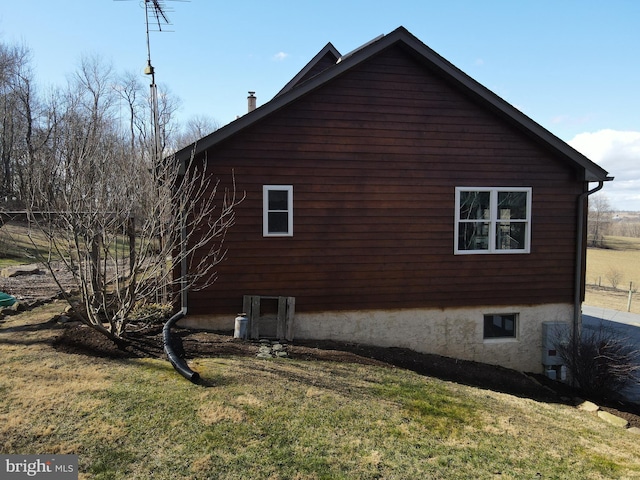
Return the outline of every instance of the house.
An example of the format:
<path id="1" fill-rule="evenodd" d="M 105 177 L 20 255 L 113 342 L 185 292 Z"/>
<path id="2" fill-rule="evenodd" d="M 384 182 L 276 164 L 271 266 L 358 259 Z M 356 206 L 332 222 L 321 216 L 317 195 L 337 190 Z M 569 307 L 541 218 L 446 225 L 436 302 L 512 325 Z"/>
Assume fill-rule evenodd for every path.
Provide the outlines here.
<path id="1" fill-rule="evenodd" d="M 235 313 L 250 310 L 252 334 L 314 339 L 325 339 L 398 347 L 531 371 L 541 371 L 542 330 L 544 322 L 565 322 L 579 329 L 584 277 L 586 198 L 610 178 L 608 173 L 434 52 L 402 27 L 343 56 L 329 43 L 272 100 L 175 154 L 183 163 L 193 154 L 196 162 L 207 162 L 211 174 L 227 185 L 233 172 L 238 190 L 246 192 L 246 198 L 236 209 L 236 222 L 224 240 L 229 255 L 218 267 L 218 280 L 212 287 L 187 293 L 188 314 L 179 325 L 217 330 L 233 330 Z"/>

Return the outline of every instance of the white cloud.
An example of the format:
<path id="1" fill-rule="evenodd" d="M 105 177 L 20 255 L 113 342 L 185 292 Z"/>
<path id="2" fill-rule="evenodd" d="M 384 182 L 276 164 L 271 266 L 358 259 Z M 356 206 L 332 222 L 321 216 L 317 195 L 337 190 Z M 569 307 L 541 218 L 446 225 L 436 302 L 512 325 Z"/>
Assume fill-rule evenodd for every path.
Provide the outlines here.
<path id="1" fill-rule="evenodd" d="M 286 53 L 281 51 L 282 52 L 279 52 L 273 56 L 273 59 L 277 61 L 283 61 L 290 56 Z"/>
<path id="2" fill-rule="evenodd" d="M 607 129 L 595 132 L 578 134 L 568 143 L 600 166 L 608 171 L 610 175 L 615 177 L 614 182 L 607 182 L 603 191 L 615 209 L 624 210 L 640 211 L 640 131 L 619 131 Z"/>
<path id="3" fill-rule="evenodd" d="M 576 127 L 585 124 L 594 118 L 592 114 L 587 114 L 579 117 L 575 117 L 568 115 L 564 114 L 560 114 L 551 118 L 551 123 L 555 125 L 567 126 L 571 126 Z"/>
<path id="4" fill-rule="evenodd" d="M 551 123 L 554 124 L 561 124 L 567 122 L 570 116 L 561 114 L 556 116 L 551 119 Z"/>

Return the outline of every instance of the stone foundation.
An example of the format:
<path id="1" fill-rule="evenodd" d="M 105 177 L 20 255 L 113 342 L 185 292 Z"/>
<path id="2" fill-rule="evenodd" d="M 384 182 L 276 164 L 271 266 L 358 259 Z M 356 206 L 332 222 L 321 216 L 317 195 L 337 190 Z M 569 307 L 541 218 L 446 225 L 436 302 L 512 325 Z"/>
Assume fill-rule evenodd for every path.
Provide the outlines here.
<path id="1" fill-rule="evenodd" d="M 572 322 L 573 307 L 570 303 L 532 306 L 489 306 L 453 309 L 418 309 L 295 313 L 293 338 L 342 341 L 387 347 L 399 347 L 421 352 L 498 365 L 517 370 L 542 373 L 543 369 L 541 361 L 542 347 L 542 323 L 550 321 Z M 518 313 L 517 338 L 501 339 L 483 339 L 484 314 Z M 234 311 L 227 317 L 187 316 L 178 323 L 181 327 L 233 331 L 235 315 Z"/>

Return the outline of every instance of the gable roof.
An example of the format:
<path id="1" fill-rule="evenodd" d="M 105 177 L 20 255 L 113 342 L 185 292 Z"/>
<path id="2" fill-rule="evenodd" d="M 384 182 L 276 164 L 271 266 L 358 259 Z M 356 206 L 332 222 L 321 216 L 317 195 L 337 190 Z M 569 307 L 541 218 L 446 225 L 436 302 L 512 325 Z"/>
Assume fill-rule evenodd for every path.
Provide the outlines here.
<path id="1" fill-rule="evenodd" d="M 278 92 L 274 98 L 279 96 L 289 91 L 299 83 L 301 83 L 318 74 L 337 63 L 341 56 L 338 50 L 330 43 L 328 43 L 299 73 Z"/>
<path id="2" fill-rule="evenodd" d="M 593 162 L 523 113 L 456 67 L 427 46 L 402 26 L 388 34 L 380 36 L 344 56 L 340 55 L 330 42 L 269 102 L 177 152 L 174 157 L 181 162 L 187 159 L 193 154 L 197 154 L 234 135 L 272 113 L 284 107 L 393 45 L 401 45 L 419 62 L 476 99 L 487 108 L 515 126 L 531 138 L 549 148 L 561 157 L 584 171 L 584 181 L 606 181 L 614 179 L 608 176 L 608 172 Z M 330 62 L 335 62 L 330 67 L 326 64 Z"/>

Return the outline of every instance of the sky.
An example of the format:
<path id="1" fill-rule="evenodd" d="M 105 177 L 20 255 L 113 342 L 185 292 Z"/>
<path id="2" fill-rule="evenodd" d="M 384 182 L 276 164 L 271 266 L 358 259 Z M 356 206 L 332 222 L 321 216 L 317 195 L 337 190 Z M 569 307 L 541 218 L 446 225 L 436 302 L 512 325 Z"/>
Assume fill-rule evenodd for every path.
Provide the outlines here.
<path id="1" fill-rule="evenodd" d="M 150 33 L 151 62 L 155 69 L 157 83 L 180 99 L 179 121 L 198 116 L 213 118 L 221 127 L 247 111 L 247 91 L 256 91 L 258 106 L 268 101 L 330 41 L 343 55 L 378 36 L 402 26 L 443 57 L 608 171 L 615 181 L 606 183 L 603 193 L 615 210 L 640 211 L 640 0 L 396 0 L 392 2 L 375 0 L 232 0 L 163 0 L 171 25 Z M 143 81 L 147 57 L 144 0 L 0 0 L 0 42 L 25 45 L 31 50 L 38 86 L 64 86 L 83 56 L 97 55 L 119 72 L 137 72 Z"/>

